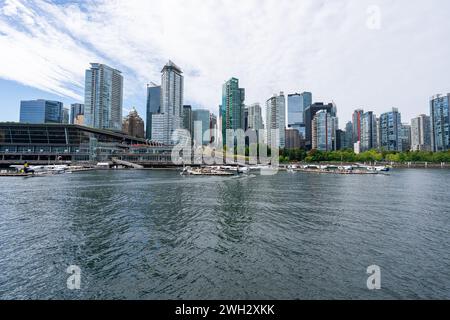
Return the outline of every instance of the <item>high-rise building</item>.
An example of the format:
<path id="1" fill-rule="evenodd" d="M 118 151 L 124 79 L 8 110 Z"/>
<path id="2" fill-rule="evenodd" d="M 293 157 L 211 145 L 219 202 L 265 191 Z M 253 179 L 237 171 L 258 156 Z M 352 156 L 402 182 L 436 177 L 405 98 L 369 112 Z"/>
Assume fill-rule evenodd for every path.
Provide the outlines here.
<path id="1" fill-rule="evenodd" d="M 210 129 L 210 114 L 209 110 L 202 109 L 192 110 L 193 119 L 194 123 L 194 137 L 198 138 L 199 140 L 200 141 L 195 141 L 199 144 L 206 145 L 210 143 L 210 135 L 206 136 L 206 132 Z"/>
<path id="2" fill-rule="evenodd" d="M 190 105 L 184 105 L 183 108 L 183 129 L 187 130 L 189 133 L 191 137 L 191 140 L 193 137 L 194 124 L 192 108 Z"/>
<path id="3" fill-rule="evenodd" d="M 436 152 L 441 151 L 445 151 L 450 149 L 450 93 L 446 95 L 439 95 L 433 96 L 430 100 L 430 110 L 431 132 L 431 141 L 432 151 Z"/>
<path id="4" fill-rule="evenodd" d="M 253 130 L 258 131 L 265 128 L 264 127 L 262 113 L 262 109 L 259 103 L 256 103 L 249 106 L 248 107 L 248 128 Z"/>
<path id="5" fill-rule="evenodd" d="M 244 111 L 245 107 L 244 103 L 245 99 L 245 89 L 239 87 L 239 80 L 235 78 L 232 78 L 223 85 L 222 100 L 221 110 L 222 124 L 222 135 L 223 143 L 226 144 L 226 130 L 233 129 L 231 130 L 236 130 L 240 129 L 244 130 L 245 126 Z"/>
<path id="6" fill-rule="evenodd" d="M 285 131 L 285 141 L 286 139 L 285 148 L 288 149 L 294 149 L 303 148 L 304 146 L 304 140 L 298 130 L 293 128 L 287 128 Z"/>
<path id="7" fill-rule="evenodd" d="M 431 130 L 430 126 L 431 124 L 429 116 L 425 115 L 420 115 L 419 117 L 412 119 L 411 124 L 411 151 L 431 151 Z"/>
<path id="8" fill-rule="evenodd" d="M 217 125 L 217 117 L 215 114 L 211 113 L 210 114 L 210 128 L 209 126 L 210 132 L 210 143 L 217 143 L 218 130 Z"/>
<path id="9" fill-rule="evenodd" d="M 388 151 L 402 151 L 401 128 L 401 114 L 399 113 L 397 108 L 393 108 L 391 112 L 384 113 L 380 117 L 379 131 L 380 135 L 380 148 L 384 149 Z"/>
<path id="10" fill-rule="evenodd" d="M 279 137 L 279 141 L 278 148 L 285 148 L 285 140 L 286 118 L 286 101 L 283 91 L 278 95 L 274 94 L 272 98 L 268 99 L 266 103 L 266 139 L 269 146 L 277 146 L 276 136 L 273 131 L 277 129 Z"/>
<path id="11" fill-rule="evenodd" d="M 322 151 L 329 151 L 333 150 L 332 136 L 333 126 L 332 122 L 333 122 L 331 114 L 326 111 L 322 109 L 317 112 L 314 117 L 312 123 L 312 149 Z"/>
<path id="12" fill-rule="evenodd" d="M 152 140 L 152 118 L 153 114 L 156 114 L 160 113 L 161 107 L 161 86 L 151 83 L 153 84 L 147 85 L 147 91 L 146 114 L 146 137 L 148 140 Z"/>
<path id="13" fill-rule="evenodd" d="M 311 149 L 312 147 L 312 121 L 316 113 L 321 110 L 326 110 L 332 117 L 336 117 L 336 107 L 333 103 L 325 104 L 321 102 L 317 102 L 313 104 L 312 104 L 305 109 L 305 118 L 304 116 L 305 124 L 305 145 L 307 149 Z"/>
<path id="14" fill-rule="evenodd" d="M 75 104 L 71 104 L 70 113 L 70 124 L 76 124 L 80 125 L 84 123 L 80 121 L 84 118 L 84 104 L 77 103 Z M 78 117 L 78 121 L 77 119 Z"/>
<path id="15" fill-rule="evenodd" d="M 63 104 L 62 102 L 39 99 L 40 100 L 21 101 L 20 108 L 20 122 L 23 123 L 35 124 L 54 123 L 63 123 Z"/>
<path id="16" fill-rule="evenodd" d="M 63 108 L 63 110 L 62 123 L 67 124 L 69 124 L 70 118 L 70 109 L 68 108 Z"/>
<path id="17" fill-rule="evenodd" d="M 350 120 L 346 125 L 345 134 L 345 146 L 343 146 L 343 148 L 348 149 L 353 149 L 353 124 Z"/>
<path id="18" fill-rule="evenodd" d="M 128 115 L 124 118 L 123 123 L 123 127 L 122 131 L 128 135 L 134 137 L 140 138 L 144 138 L 145 137 L 144 126 L 144 121 L 139 115 L 136 109 L 132 108 Z"/>
<path id="19" fill-rule="evenodd" d="M 358 109 L 354 111 L 352 118 L 353 128 L 352 133 L 353 131 L 353 143 L 355 143 L 359 141 L 361 141 L 361 125 L 362 115 L 364 114 L 364 110 L 360 109 Z"/>
<path id="20" fill-rule="evenodd" d="M 91 68 L 86 70 L 85 85 L 85 109 L 84 117 L 85 125 L 94 128 L 122 131 L 122 115 L 123 93 L 123 78 L 120 71 L 113 69 L 106 65 L 97 63 L 91 63 Z"/>
<path id="21" fill-rule="evenodd" d="M 247 131 L 249 128 L 249 111 L 247 106 L 245 107 L 244 108 L 244 131 Z"/>
<path id="22" fill-rule="evenodd" d="M 338 129 L 337 131 L 336 129 L 336 150 L 342 150 L 346 148 L 346 132 L 342 130 Z"/>
<path id="23" fill-rule="evenodd" d="M 162 70 L 161 89 L 161 100 L 160 113 L 152 115 L 152 140 L 167 145 L 171 145 L 175 142 L 172 140 L 174 131 L 183 127 L 183 105 L 184 83 L 184 79 L 181 69 L 171 61 L 169 61 Z"/>
<path id="24" fill-rule="evenodd" d="M 372 111 L 370 111 L 365 113 L 360 117 L 361 121 L 360 132 L 360 149 L 362 152 L 377 148 L 377 121 L 376 117 Z"/>
<path id="25" fill-rule="evenodd" d="M 402 142 L 401 150 L 402 152 L 406 152 L 411 150 L 411 125 L 407 124 L 402 124 L 401 129 L 401 144 Z"/>
<path id="26" fill-rule="evenodd" d="M 297 93 L 288 95 L 288 127 L 298 130 L 300 134 L 304 137 L 306 136 L 305 127 L 305 112 L 306 108 L 312 104 L 312 94 L 309 92 L 304 92 L 300 94 Z"/>

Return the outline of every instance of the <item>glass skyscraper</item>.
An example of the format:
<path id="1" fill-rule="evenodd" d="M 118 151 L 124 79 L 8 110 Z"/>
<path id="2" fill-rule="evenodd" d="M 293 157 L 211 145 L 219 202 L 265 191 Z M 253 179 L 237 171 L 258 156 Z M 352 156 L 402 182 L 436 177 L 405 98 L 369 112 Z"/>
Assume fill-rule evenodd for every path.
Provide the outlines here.
<path id="1" fill-rule="evenodd" d="M 122 115 L 123 93 L 123 78 L 120 71 L 113 69 L 106 65 L 97 63 L 91 63 L 91 68 L 86 70 L 85 83 L 85 125 L 94 128 L 118 131 L 122 131 Z"/>
<path id="2" fill-rule="evenodd" d="M 147 86 L 147 92 L 146 115 L 146 138 L 151 141 L 152 138 L 152 115 L 155 114 L 160 113 L 161 97 L 161 86 L 151 85 Z"/>
<path id="3" fill-rule="evenodd" d="M 224 146 L 227 143 L 226 138 L 226 130 L 230 129 L 235 130 L 241 129 L 244 130 L 245 124 L 244 110 L 245 108 L 244 102 L 245 100 L 245 89 L 239 87 L 239 80 L 235 78 L 232 78 L 223 85 L 221 112 L 222 124 L 222 137 Z"/>
<path id="4" fill-rule="evenodd" d="M 450 102 L 450 94 L 445 95 L 437 95 L 431 98 L 430 102 L 431 134 L 431 143 L 432 151 L 436 152 L 441 151 L 445 151 L 450 149 L 450 110 L 449 106 Z"/>
<path id="5" fill-rule="evenodd" d="M 335 105 L 334 104 L 334 103 L 325 104 L 321 102 L 316 102 L 305 109 L 305 144 L 307 149 L 311 149 L 312 147 L 312 122 L 316 113 L 321 110 L 325 110 L 329 113 L 330 113 L 332 117 L 336 117 L 337 110 Z"/>
<path id="6" fill-rule="evenodd" d="M 70 124 L 80 124 L 75 120 L 80 116 L 84 116 L 84 104 L 83 104 L 75 103 L 77 104 L 72 104 L 70 110 L 71 108 L 70 115 Z"/>
<path id="7" fill-rule="evenodd" d="M 362 152 L 377 148 L 377 120 L 375 114 L 371 111 L 361 114 L 360 142 L 361 150 Z"/>
<path id="8" fill-rule="evenodd" d="M 262 109 L 259 103 L 256 103 L 249 106 L 248 107 L 248 128 L 257 131 L 264 129 L 262 114 Z"/>
<path id="9" fill-rule="evenodd" d="M 41 100 L 21 101 L 20 110 L 20 122 L 23 123 L 37 124 L 52 123 L 62 123 L 64 117 L 63 104 L 62 102 L 45 100 L 39 99 Z"/>
<path id="10" fill-rule="evenodd" d="M 392 108 L 394 109 L 390 112 L 385 113 L 380 116 L 379 129 L 380 138 L 379 136 L 380 145 L 379 147 L 388 151 L 402 151 L 402 145 L 401 130 L 402 126 L 401 119 L 401 114 L 399 113 L 397 108 Z"/>
<path id="11" fill-rule="evenodd" d="M 309 92 L 304 92 L 300 94 L 297 93 L 288 95 L 288 127 L 298 130 L 301 135 L 305 138 L 306 132 L 304 115 L 306 108 L 312 104 L 312 94 Z"/>
<path id="12" fill-rule="evenodd" d="M 162 143 L 166 145 L 173 145 L 172 134 L 178 129 L 182 129 L 183 125 L 182 121 L 183 117 L 183 105 L 184 83 L 184 79 L 182 70 L 176 64 L 169 60 L 169 61 L 164 67 L 161 72 L 161 98 L 160 113 L 154 114 L 152 116 L 152 133 L 151 137 L 154 141 Z"/>
<path id="13" fill-rule="evenodd" d="M 334 128 L 333 122 L 333 118 L 330 113 L 327 112 L 327 110 L 319 110 L 315 115 L 312 122 L 312 149 L 322 151 L 329 151 L 333 150 L 333 126 Z"/>
<path id="14" fill-rule="evenodd" d="M 207 136 L 205 135 L 206 131 L 210 129 L 210 114 L 209 110 L 199 109 L 197 110 L 193 110 L 192 112 L 194 124 L 194 137 L 198 139 L 200 141 L 194 141 L 198 144 L 205 145 L 210 144 L 211 134 Z"/>

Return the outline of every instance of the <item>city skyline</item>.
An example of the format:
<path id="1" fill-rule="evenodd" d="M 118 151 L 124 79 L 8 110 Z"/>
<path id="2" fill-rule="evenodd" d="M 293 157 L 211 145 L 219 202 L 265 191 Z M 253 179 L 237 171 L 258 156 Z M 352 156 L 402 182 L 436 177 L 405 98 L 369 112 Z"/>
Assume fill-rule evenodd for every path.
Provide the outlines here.
<path id="1" fill-rule="evenodd" d="M 248 2 L 231 14 L 231 6 L 226 1 L 222 4 L 224 10 L 215 10 L 215 2 L 203 4 L 198 21 L 169 20 L 166 9 L 170 6 L 175 7 L 174 17 L 182 17 L 196 8 L 199 3 L 185 4 L 129 1 L 112 4 L 100 3 L 93 5 L 74 1 L 42 2 L 23 0 L 0 1 L 0 45 L 8 48 L 0 64 L 1 112 L 0 121 L 16 121 L 21 100 L 44 99 L 61 101 L 67 106 L 73 103 L 82 103 L 84 71 L 91 61 L 99 61 L 124 72 L 124 115 L 134 106 L 141 115 L 145 114 L 146 98 L 146 84 L 159 78 L 160 68 L 169 57 L 184 68 L 186 86 L 185 103 L 197 108 L 208 109 L 216 114 L 221 98 L 221 85 L 232 76 L 238 78 L 246 90 L 246 104 L 262 103 L 275 92 L 283 91 L 287 93 L 312 91 L 316 101 L 334 101 L 339 109 L 339 118 L 349 120 L 354 109 L 360 108 L 381 114 L 394 107 L 401 109 L 403 121 L 407 122 L 423 113 L 428 113 L 429 97 L 435 94 L 447 92 L 445 76 L 450 64 L 445 58 L 450 50 L 441 40 L 448 37 L 448 28 L 434 28 L 433 24 L 450 4 L 445 1 L 418 2 L 402 1 L 395 2 L 375 1 L 381 12 L 381 24 L 379 29 L 371 30 L 367 24 L 371 2 L 322 1 Z M 145 19 L 146 8 L 150 8 L 157 19 Z M 269 25 L 260 25 L 267 15 L 273 17 Z M 434 51 L 427 49 L 437 42 L 441 50 Z M 233 27 L 226 34 L 222 24 Z M 207 38 L 212 44 L 201 50 Z M 236 46 L 229 46 L 227 40 L 235 40 Z M 414 41 L 408 36 L 412 31 L 416 36 Z M 185 28 L 191 32 L 177 32 Z M 141 30 L 155 30 L 151 34 Z M 205 29 L 205 23 L 213 25 Z M 273 34 L 267 40 L 266 34 Z M 116 49 L 126 47 L 131 50 Z"/>

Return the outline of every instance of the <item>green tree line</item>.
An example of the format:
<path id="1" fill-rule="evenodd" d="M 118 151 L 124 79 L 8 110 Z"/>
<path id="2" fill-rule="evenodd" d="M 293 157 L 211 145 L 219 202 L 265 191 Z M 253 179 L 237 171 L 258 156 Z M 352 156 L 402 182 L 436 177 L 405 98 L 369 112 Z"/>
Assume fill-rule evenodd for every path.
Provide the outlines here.
<path id="1" fill-rule="evenodd" d="M 303 149 L 285 149 L 280 151 L 280 162 L 284 163 L 289 162 L 327 162 L 382 162 L 382 161 L 399 163 L 418 162 L 440 163 L 445 162 L 450 163 L 450 151 L 440 152 L 413 151 L 409 152 L 396 152 L 381 150 L 370 150 L 356 155 L 351 149 L 326 152 L 322 151 L 314 150 L 308 152 Z"/>

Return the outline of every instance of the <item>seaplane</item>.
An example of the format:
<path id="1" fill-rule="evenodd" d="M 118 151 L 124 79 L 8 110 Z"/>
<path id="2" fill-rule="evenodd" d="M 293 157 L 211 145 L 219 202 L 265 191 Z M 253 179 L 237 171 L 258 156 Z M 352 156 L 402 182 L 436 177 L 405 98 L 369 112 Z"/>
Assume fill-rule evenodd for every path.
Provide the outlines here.
<path id="1" fill-rule="evenodd" d="M 18 172 L 22 172 L 26 173 L 39 175 L 50 174 L 60 174 L 69 173 L 69 167 L 66 165 L 58 165 L 36 166 L 31 166 L 25 167 L 25 165 L 12 165 L 9 167 L 14 169 Z"/>
<path id="2" fill-rule="evenodd" d="M 378 172 L 388 172 L 390 171 L 390 167 L 386 166 L 369 166 L 361 164 L 356 164 L 359 166 L 357 167 L 363 168 L 369 171 Z"/>

